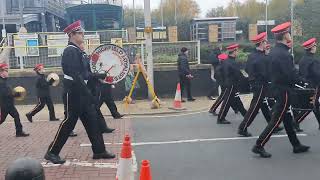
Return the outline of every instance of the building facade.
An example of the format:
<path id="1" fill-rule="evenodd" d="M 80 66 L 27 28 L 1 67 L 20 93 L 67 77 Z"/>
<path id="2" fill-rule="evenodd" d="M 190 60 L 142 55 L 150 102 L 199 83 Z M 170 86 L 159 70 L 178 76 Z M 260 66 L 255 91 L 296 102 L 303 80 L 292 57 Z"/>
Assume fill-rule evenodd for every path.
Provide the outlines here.
<path id="1" fill-rule="evenodd" d="M 191 39 L 194 40 L 198 40 L 206 42 L 216 42 L 232 40 L 232 41 L 236 40 L 236 21 L 239 17 L 216 17 L 212 18 L 195 18 L 191 21 L 191 25 L 190 29 L 191 33 Z M 213 28 L 209 27 L 213 25 Z M 210 37 L 214 36 L 214 38 Z"/>
<path id="2" fill-rule="evenodd" d="M 2 0 L 1 13 L 5 15 L 0 19 L 4 22 L 6 31 L 10 33 L 17 32 L 21 26 L 25 26 L 29 33 L 30 32 L 45 32 L 60 31 L 64 27 L 66 23 L 65 16 L 66 12 L 65 11 L 65 0 Z M 1 29 L 3 29 L 3 24 L 0 25 Z"/>

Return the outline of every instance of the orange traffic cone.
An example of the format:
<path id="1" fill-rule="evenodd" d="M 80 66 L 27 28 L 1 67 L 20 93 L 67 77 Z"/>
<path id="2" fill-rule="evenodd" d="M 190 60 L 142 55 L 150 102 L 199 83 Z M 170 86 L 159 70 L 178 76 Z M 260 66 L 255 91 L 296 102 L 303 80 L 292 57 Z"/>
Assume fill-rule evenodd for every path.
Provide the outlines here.
<path id="1" fill-rule="evenodd" d="M 182 103 L 181 100 L 182 102 L 181 94 L 180 83 L 178 83 L 177 86 L 175 97 L 173 105 L 173 107 L 169 109 L 179 110 L 183 110 L 186 109 L 182 107 Z"/>
<path id="2" fill-rule="evenodd" d="M 152 180 L 151 170 L 149 161 L 147 160 L 143 160 L 141 164 L 140 176 L 140 180 Z"/>
<path id="3" fill-rule="evenodd" d="M 130 140 L 130 136 L 126 135 L 124 139 L 123 145 L 121 151 L 121 155 L 117 169 L 116 179 L 119 180 L 133 180 L 134 178 L 133 164 L 132 157 L 132 149 Z"/>

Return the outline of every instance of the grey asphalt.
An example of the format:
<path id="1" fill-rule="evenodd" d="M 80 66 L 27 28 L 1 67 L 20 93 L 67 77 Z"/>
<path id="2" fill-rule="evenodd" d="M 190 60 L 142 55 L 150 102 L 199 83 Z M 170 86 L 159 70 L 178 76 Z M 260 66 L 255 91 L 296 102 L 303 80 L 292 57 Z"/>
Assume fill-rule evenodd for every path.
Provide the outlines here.
<path id="1" fill-rule="evenodd" d="M 150 160 L 152 170 L 153 180 L 302 180 L 313 180 L 320 179 L 320 144 L 319 142 L 320 132 L 313 114 L 310 114 L 301 126 L 304 130 L 305 137 L 299 137 L 302 143 L 311 146 L 310 152 L 303 154 L 292 154 L 292 148 L 287 137 L 273 138 L 268 142 L 265 149 L 273 155 L 271 159 L 262 159 L 251 152 L 251 149 L 255 142 L 255 139 L 249 139 L 218 141 L 187 143 L 153 145 L 135 146 L 134 149 L 138 163 L 145 159 Z M 226 118 L 233 123 L 230 125 L 216 125 L 216 118 L 208 113 L 204 113 L 175 117 L 153 118 L 139 118 L 133 119 L 133 124 L 134 142 L 159 142 L 180 140 L 237 137 L 237 128 L 243 117 L 239 114 L 234 114 L 231 110 Z M 267 124 L 260 112 L 248 130 L 256 137 Z M 280 134 L 286 134 L 282 132 Z"/>

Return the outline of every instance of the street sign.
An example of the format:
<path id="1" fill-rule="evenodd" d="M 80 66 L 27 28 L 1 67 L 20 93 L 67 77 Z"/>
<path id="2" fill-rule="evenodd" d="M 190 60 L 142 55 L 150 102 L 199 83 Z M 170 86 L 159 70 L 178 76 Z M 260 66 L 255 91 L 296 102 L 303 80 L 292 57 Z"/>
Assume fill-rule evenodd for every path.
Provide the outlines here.
<path id="1" fill-rule="evenodd" d="M 264 20 L 258 20 L 257 23 L 258 27 L 260 25 L 266 25 L 266 21 Z M 267 25 L 275 25 L 275 20 L 268 20 L 267 23 Z"/>

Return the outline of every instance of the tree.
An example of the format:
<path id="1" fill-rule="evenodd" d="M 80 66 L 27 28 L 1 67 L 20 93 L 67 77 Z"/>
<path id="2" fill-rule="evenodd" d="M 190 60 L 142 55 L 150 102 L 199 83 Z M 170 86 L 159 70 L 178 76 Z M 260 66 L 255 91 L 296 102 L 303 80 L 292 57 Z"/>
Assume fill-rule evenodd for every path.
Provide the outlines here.
<path id="1" fill-rule="evenodd" d="M 136 7 L 134 11 L 134 9 L 130 8 L 127 6 L 125 6 L 124 9 L 124 27 L 133 27 L 134 25 L 134 12 L 135 10 L 136 21 L 136 26 L 138 26 L 138 24 L 144 23 L 144 11 L 142 7 Z"/>
<path id="2" fill-rule="evenodd" d="M 177 25 L 178 27 L 178 36 L 179 40 L 189 40 L 190 34 L 190 21 L 194 18 L 198 16 L 200 12 L 199 6 L 196 2 L 195 0 L 163 0 L 163 13 L 164 25 L 166 26 L 170 26 Z M 158 8 L 154 11 L 154 15 L 157 22 L 161 22 L 161 4 L 159 4 Z M 177 23 L 176 25 L 175 18 L 175 3 L 177 3 Z"/>
<path id="3" fill-rule="evenodd" d="M 227 13 L 226 12 L 223 6 L 218 6 L 220 7 L 213 8 L 207 11 L 206 16 L 207 17 L 222 17 L 226 16 Z"/>

